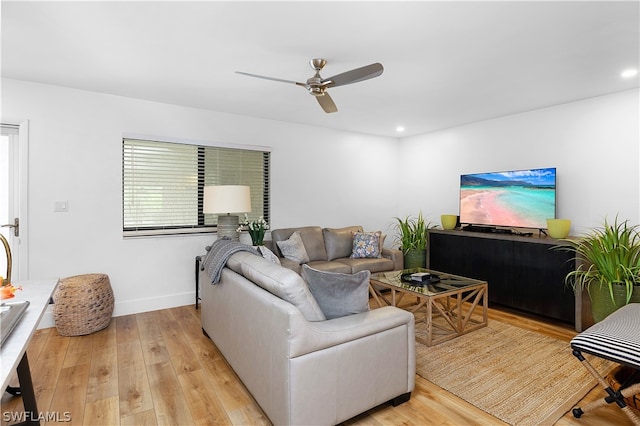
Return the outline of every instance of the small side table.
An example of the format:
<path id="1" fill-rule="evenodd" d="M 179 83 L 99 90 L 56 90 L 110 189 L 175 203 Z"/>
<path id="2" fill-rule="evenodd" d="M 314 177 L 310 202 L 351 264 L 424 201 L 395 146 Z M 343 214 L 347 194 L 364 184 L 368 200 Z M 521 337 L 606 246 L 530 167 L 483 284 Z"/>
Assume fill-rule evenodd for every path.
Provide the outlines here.
<path id="1" fill-rule="evenodd" d="M 196 311 L 198 308 L 198 304 L 200 299 L 199 294 L 199 273 L 200 263 L 203 257 L 204 256 L 200 255 L 195 257 L 195 307 Z"/>

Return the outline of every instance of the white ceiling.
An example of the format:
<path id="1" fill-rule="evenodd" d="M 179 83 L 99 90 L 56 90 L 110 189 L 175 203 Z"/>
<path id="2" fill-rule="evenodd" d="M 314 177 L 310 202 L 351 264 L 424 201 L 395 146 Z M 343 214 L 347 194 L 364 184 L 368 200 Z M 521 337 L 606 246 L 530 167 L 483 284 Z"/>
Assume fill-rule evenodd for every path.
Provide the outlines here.
<path id="1" fill-rule="evenodd" d="M 640 67 L 640 17 L 638 1 L 426 2 L 167 2 L 2 2 L 2 77 L 6 77 L 237 114 L 394 137 L 412 135 L 639 87 L 639 78 L 621 79 L 623 69 Z M 380 77 L 328 90 L 340 111 L 327 115 L 303 87 L 238 75 L 236 70 L 303 82 L 314 74 L 307 61 L 317 56 L 329 60 L 321 76 L 326 77 L 378 61 L 386 68 Z M 405 134 L 395 133 L 398 125 L 406 126 Z"/>

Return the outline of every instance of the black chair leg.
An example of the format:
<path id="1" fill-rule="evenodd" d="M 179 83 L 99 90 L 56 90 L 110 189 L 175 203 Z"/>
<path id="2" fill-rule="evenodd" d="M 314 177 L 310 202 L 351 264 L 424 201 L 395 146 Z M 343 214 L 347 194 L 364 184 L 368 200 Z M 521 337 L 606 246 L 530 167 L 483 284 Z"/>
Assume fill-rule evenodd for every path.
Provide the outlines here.
<path id="1" fill-rule="evenodd" d="M 22 394 L 21 389 L 20 387 L 8 386 L 7 387 L 5 390 L 5 391 L 15 397 L 18 396 L 19 396 Z"/>

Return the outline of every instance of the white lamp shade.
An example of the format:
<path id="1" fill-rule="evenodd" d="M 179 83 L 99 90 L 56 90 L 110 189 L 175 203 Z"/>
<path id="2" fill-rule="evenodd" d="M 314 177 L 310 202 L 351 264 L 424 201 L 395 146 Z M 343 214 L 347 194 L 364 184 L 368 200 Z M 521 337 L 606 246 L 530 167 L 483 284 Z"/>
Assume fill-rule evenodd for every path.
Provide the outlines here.
<path id="1" fill-rule="evenodd" d="M 241 213 L 251 212 L 250 186 L 237 185 L 221 185 L 217 186 L 204 186 L 204 193 L 203 212 L 210 214 L 218 214 Z"/>

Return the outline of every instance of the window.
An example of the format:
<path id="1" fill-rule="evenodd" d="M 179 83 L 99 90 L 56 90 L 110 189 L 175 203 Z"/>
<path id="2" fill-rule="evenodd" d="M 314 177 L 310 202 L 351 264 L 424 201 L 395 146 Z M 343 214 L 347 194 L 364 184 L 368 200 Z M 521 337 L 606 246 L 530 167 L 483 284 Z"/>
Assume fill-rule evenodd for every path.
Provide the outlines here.
<path id="1" fill-rule="evenodd" d="M 217 215 L 202 214 L 204 185 L 248 185 L 251 189 L 252 212 L 248 213 L 251 220 L 262 216 L 269 222 L 269 175 L 270 153 L 267 149 L 258 147 L 243 148 L 200 145 L 182 142 L 149 140 L 124 137 L 123 142 L 122 160 L 123 186 L 123 231 L 126 236 L 210 232 L 215 230 Z"/>

